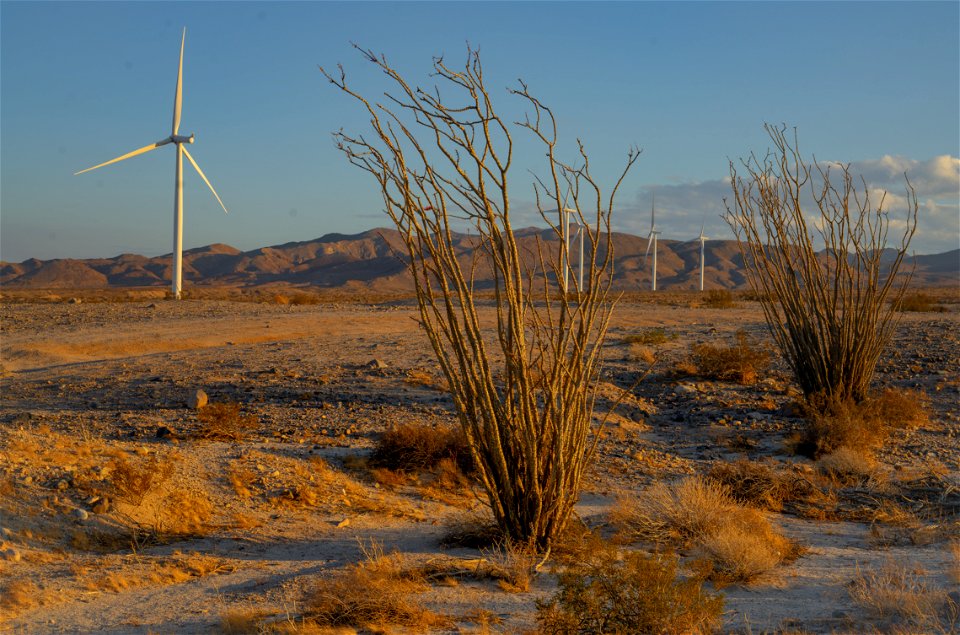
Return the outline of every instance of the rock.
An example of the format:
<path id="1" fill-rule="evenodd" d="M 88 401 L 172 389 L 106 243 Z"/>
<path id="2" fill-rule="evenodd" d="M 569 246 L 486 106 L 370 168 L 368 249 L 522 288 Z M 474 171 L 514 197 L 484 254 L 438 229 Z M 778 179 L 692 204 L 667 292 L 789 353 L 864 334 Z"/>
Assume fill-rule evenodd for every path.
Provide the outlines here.
<path id="1" fill-rule="evenodd" d="M 157 304 L 155 303 L 151 303 L 147 305 L 146 308 L 151 309 L 155 309 L 157 308 Z"/>
<path id="2" fill-rule="evenodd" d="M 368 368 L 376 370 L 383 370 L 389 367 L 384 361 L 378 359 L 372 359 L 367 365 Z"/>
<path id="3" fill-rule="evenodd" d="M 62 480 L 57 481 L 56 486 L 55 484 L 56 489 L 62 491 L 68 489 L 69 485 L 68 481 L 64 479 L 60 479 Z"/>
<path id="4" fill-rule="evenodd" d="M 101 514 L 106 513 L 110 510 L 110 506 L 109 499 L 105 498 L 101 498 L 92 508 L 93 513 L 97 514 Z"/>
<path id="5" fill-rule="evenodd" d="M 200 409 L 207 405 L 208 401 L 208 395 L 201 389 L 199 389 L 189 395 L 187 402 L 188 408 L 196 410 Z"/>
<path id="6" fill-rule="evenodd" d="M 74 518 L 80 521 L 85 521 L 89 518 L 89 514 L 86 510 L 79 508 L 75 508 L 72 513 Z"/>
<path id="7" fill-rule="evenodd" d="M 21 554 L 17 550 L 12 547 L 11 547 L 0 550 L 0 558 L 6 561 L 15 562 L 19 562 L 21 559 Z"/>
<path id="8" fill-rule="evenodd" d="M 345 518 L 337 524 L 337 528 L 342 528 L 347 526 L 351 523 L 350 522 L 349 518 Z"/>
<path id="9" fill-rule="evenodd" d="M 172 429 L 164 425 L 162 425 L 157 428 L 155 435 L 158 439 L 171 438 L 175 438 L 175 434 Z"/>
<path id="10" fill-rule="evenodd" d="M 69 305 L 70 304 L 79 304 L 83 303 L 81 298 L 73 297 L 68 300 Z"/>

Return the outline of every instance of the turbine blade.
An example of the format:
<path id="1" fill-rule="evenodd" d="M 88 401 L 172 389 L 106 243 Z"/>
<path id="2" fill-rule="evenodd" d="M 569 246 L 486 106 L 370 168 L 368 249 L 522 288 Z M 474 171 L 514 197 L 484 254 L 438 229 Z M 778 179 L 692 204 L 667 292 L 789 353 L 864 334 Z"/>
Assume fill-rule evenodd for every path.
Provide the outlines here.
<path id="1" fill-rule="evenodd" d="M 652 231 L 648 237 L 648 242 L 644 257 L 646 260 L 649 256 L 650 251 L 653 240 L 654 235 Z"/>
<path id="2" fill-rule="evenodd" d="M 185 26 L 182 37 L 179 62 L 175 95 L 172 129 L 172 135 L 177 135 L 178 133 L 181 118 L 182 98 L 182 82 L 183 60 L 185 37 Z"/>
<path id="3" fill-rule="evenodd" d="M 227 209 L 210 182 L 199 167 L 197 163 L 184 146 L 182 143 L 180 147 L 187 158 L 209 188 L 225 212 L 228 213 Z"/>
<path id="4" fill-rule="evenodd" d="M 655 230 L 655 195 L 652 195 L 651 210 L 651 231 Z"/>
<path id="5" fill-rule="evenodd" d="M 76 175 L 91 171 L 110 164 L 116 163 L 135 156 L 148 152 L 166 144 L 167 139 L 163 141 L 151 144 L 138 149 L 121 156 L 97 165 L 74 173 Z"/>

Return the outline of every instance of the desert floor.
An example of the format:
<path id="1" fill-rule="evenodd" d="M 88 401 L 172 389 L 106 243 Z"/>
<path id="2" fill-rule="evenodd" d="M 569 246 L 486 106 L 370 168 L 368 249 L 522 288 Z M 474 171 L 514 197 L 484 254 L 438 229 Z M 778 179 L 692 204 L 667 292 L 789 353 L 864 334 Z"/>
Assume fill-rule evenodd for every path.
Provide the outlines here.
<path id="1" fill-rule="evenodd" d="M 412 302 L 302 305 L 194 300 L 145 302 L 0 304 L 2 365 L 0 389 L 0 628 L 4 632 L 207 633 L 227 629 L 230 615 L 295 629 L 315 581 L 362 559 L 373 543 L 414 563 L 503 563 L 510 554 L 495 549 L 441 548 L 441 537 L 458 523 L 482 522 L 483 506 L 468 484 L 449 488 L 428 473 L 386 481 L 363 462 L 383 431 L 399 423 L 457 424 Z M 834 483 L 822 509 L 787 504 L 769 519 L 805 549 L 799 558 L 748 584 L 724 586 L 723 632 L 883 632 L 899 622 L 853 600 L 848 587 L 855 577 L 902 566 L 919 590 L 943 590 L 957 600 L 958 549 L 954 533 L 960 505 L 960 313 L 954 304 L 944 313 L 905 313 L 875 378 L 876 386 L 920 390 L 928 399 L 929 423 L 892 433 L 870 475 L 857 484 Z M 798 396 L 780 359 L 748 386 L 676 373 L 696 342 L 729 343 L 736 329 L 745 329 L 761 348 L 773 351 L 759 305 L 745 301 L 730 309 L 699 308 L 689 295 L 669 300 L 623 303 L 617 309 L 606 344 L 603 378 L 608 393 L 633 384 L 654 356 L 653 369 L 612 416 L 576 512 L 584 524 L 610 537 L 617 531 L 609 515 L 619 496 L 636 496 L 654 483 L 709 472 L 716 463 L 749 458 L 802 478 L 819 479 L 818 463 L 786 451 L 787 441 L 804 425 L 790 406 Z M 429 609 L 450 619 L 437 632 L 524 632 L 536 628 L 536 601 L 554 594 L 557 582 L 549 561 L 524 592 L 491 577 L 447 576 L 419 596 Z M 249 426 L 234 440 L 209 435 L 187 401 L 201 388 L 212 404 L 239 403 Z M 165 474 L 153 483 L 119 483 L 117 465 Z M 958 625 L 948 617 L 933 623 L 948 633 Z"/>

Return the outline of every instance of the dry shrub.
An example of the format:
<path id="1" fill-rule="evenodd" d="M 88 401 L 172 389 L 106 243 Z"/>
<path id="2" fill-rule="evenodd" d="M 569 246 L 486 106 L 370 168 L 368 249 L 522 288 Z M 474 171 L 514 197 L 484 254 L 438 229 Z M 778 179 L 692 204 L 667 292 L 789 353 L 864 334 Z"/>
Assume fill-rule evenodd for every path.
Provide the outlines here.
<path id="1" fill-rule="evenodd" d="M 663 328 L 651 328 L 639 333 L 627 335 L 623 338 L 623 342 L 627 344 L 637 344 L 649 346 L 664 344 L 666 341 L 675 339 L 679 336 L 675 333 L 668 334 Z"/>
<path id="2" fill-rule="evenodd" d="M 384 432 L 378 440 L 369 460 L 370 466 L 405 472 L 412 472 L 435 469 L 445 459 L 451 459 L 465 471 L 469 471 L 471 461 L 465 438 L 459 429 L 442 426 L 432 426 L 416 423 L 396 425 Z"/>
<path id="3" fill-rule="evenodd" d="M 19 613 L 41 605 L 43 594 L 39 587 L 32 580 L 14 580 L 0 586 L 0 606 L 5 616 L 13 616 Z"/>
<path id="4" fill-rule="evenodd" d="M 729 290 L 723 289 L 708 290 L 703 301 L 704 306 L 711 308 L 716 308 L 723 309 L 732 308 L 736 306 L 733 295 Z"/>
<path id="5" fill-rule="evenodd" d="M 163 505 L 158 512 L 155 528 L 158 533 L 170 536 L 194 536 L 203 535 L 213 514 L 213 505 L 208 495 L 204 492 L 197 492 L 185 490 L 176 490 L 171 492 L 165 497 Z"/>
<path id="6" fill-rule="evenodd" d="M 863 571 L 858 569 L 857 575 L 847 587 L 852 600 L 870 613 L 872 617 L 892 622 L 922 632 L 933 632 L 952 633 L 960 624 L 960 609 L 945 589 L 929 586 L 917 566 L 910 568 L 901 563 L 890 560 L 878 569 Z"/>
<path id="7" fill-rule="evenodd" d="M 708 478 L 722 485 L 731 496 L 739 503 L 777 511 L 782 510 L 784 502 L 805 499 L 812 493 L 813 486 L 808 482 L 784 471 L 777 471 L 768 464 L 743 459 L 732 462 L 715 462 L 708 473 Z"/>
<path id="8" fill-rule="evenodd" d="M 945 312 L 947 308 L 937 303 L 935 298 L 928 294 L 921 291 L 904 294 L 902 298 L 897 299 L 893 302 L 894 310 L 902 312 Z"/>
<path id="9" fill-rule="evenodd" d="M 752 508 L 741 507 L 728 513 L 721 524 L 699 541 L 698 550 L 709 562 L 709 576 L 716 584 L 735 583 L 748 583 L 773 570 L 780 564 L 794 560 L 801 553 L 795 543 L 776 532 L 760 511 Z"/>
<path id="10" fill-rule="evenodd" d="M 171 458 L 161 459 L 154 457 L 148 461 L 142 461 L 137 465 L 130 462 L 121 455 L 111 462 L 109 472 L 115 497 L 136 507 L 140 506 L 148 494 L 169 479 L 173 475 L 174 463 Z"/>
<path id="11" fill-rule="evenodd" d="M 632 540 L 644 540 L 673 547 L 693 547 L 705 556 L 709 562 L 708 573 L 711 579 L 724 583 L 734 582 L 747 583 L 772 570 L 779 564 L 795 559 L 800 552 L 799 548 L 773 528 L 761 511 L 739 505 L 723 487 L 716 482 L 698 477 L 690 477 L 672 484 L 656 483 L 635 499 L 621 499 L 611 514 L 623 537 Z"/>
<path id="12" fill-rule="evenodd" d="M 886 389 L 878 395 L 858 403 L 851 400 L 841 401 L 814 396 L 800 406 L 807 420 L 807 425 L 795 448 L 798 453 L 815 459 L 844 447 L 866 452 L 871 452 L 882 446 L 893 429 L 911 429 L 922 425 L 928 421 L 925 404 L 926 398 L 919 392 L 893 389 Z"/>
<path id="13" fill-rule="evenodd" d="M 707 344 L 698 344 L 693 347 L 693 360 L 697 368 L 697 374 L 709 378 L 728 381 L 734 381 L 746 385 L 756 383 L 759 374 L 769 366 L 769 354 L 764 350 L 754 348 L 745 331 L 739 329 L 735 335 L 735 343 L 730 346 Z"/>
<path id="14" fill-rule="evenodd" d="M 272 303 L 279 305 L 288 305 L 290 302 L 290 298 L 284 295 L 280 294 L 276 294 L 271 298 Z"/>
<path id="15" fill-rule="evenodd" d="M 457 547 L 482 550 L 492 548 L 504 541 L 504 533 L 490 515 L 476 512 L 457 514 L 449 520 L 443 535 L 439 541 L 442 546 L 448 548 Z"/>
<path id="16" fill-rule="evenodd" d="M 250 468 L 236 461 L 232 461 L 228 466 L 227 474 L 227 478 L 235 493 L 242 498 L 246 498 L 251 497 L 253 482 L 258 477 Z"/>
<path id="17" fill-rule="evenodd" d="M 878 476 L 878 465 L 876 460 L 869 451 L 845 446 L 841 446 L 829 454 L 821 456 L 817 463 L 818 470 L 836 483 L 842 486 L 864 484 Z"/>
<path id="18" fill-rule="evenodd" d="M 702 580 L 696 577 L 681 578 L 678 572 L 678 559 L 672 555 L 648 555 L 632 551 L 619 552 L 610 546 L 605 546 L 580 563 L 569 567 L 558 575 L 559 590 L 551 599 L 537 602 L 537 620 L 542 632 L 561 635 L 612 633 L 650 633 L 683 635 L 712 632 L 719 623 L 723 608 L 723 597 L 703 591 Z"/>
<path id="19" fill-rule="evenodd" d="M 256 415 L 242 413 L 240 404 L 234 403 L 211 403 L 198 411 L 197 416 L 200 426 L 196 434 L 200 439 L 226 441 L 238 441 L 243 440 L 248 432 L 257 426 L 258 422 Z"/>
<path id="20" fill-rule="evenodd" d="M 692 544 L 718 526 L 723 518 L 736 504 L 723 487 L 713 482 L 697 477 L 690 477 L 674 483 L 657 482 L 636 498 L 621 498 L 611 513 L 612 520 L 618 526 L 625 537 L 634 540 L 645 540 L 663 544 Z"/>
<path id="21" fill-rule="evenodd" d="M 412 596 L 428 589 L 422 578 L 414 572 L 405 569 L 403 559 L 399 554 L 384 555 L 380 546 L 374 544 L 368 549 L 364 549 L 366 559 L 318 582 L 305 599 L 305 616 L 318 625 L 331 627 L 344 626 L 363 628 L 373 626 L 401 626 L 425 628 L 448 625 L 448 620 L 428 610 Z"/>
<path id="22" fill-rule="evenodd" d="M 268 614 L 267 612 L 255 609 L 243 609 L 237 608 L 228 610 L 220 615 L 219 628 L 221 633 L 225 635 L 256 635 L 262 632 L 262 627 L 264 619 Z"/>
<path id="23" fill-rule="evenodd" d="M 444 392 L 449 392 L 449 386 L 445 379 L 436 376 L 428 372 L 417 370 L 409 370 L 405 382 L 411 385 L 417 386 L 421 386 Z"/>
<path id="24" fill-rule="evenodd" d="M 630 361 L 639 362 L 647 365 L 651 365 L 656 361 L 657 357 L 653 350 L 647 346 L 639 344 L 632 344 L 629 346 L 628 357 Z"/>

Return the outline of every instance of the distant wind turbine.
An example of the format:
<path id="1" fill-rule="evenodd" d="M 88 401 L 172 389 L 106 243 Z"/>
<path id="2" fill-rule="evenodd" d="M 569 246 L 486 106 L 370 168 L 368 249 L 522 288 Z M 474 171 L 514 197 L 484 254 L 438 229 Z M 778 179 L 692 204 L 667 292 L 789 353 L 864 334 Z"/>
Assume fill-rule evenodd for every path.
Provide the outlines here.
<path id="1" fill-rule="evenodd" d="M 655 221 L 655 197 L 652 197 L 651 210 L 651 227 L 648 236 L 648 243 L 645 255 L 645 259 L 650 256 L 652 245 L 652 269 L 651 290 L 656 291 L 657 269 L 657 237 L 661 232 L 656 230 Z"/>
<path id="2" fill-rule="evenodd" d="M 226 208 L 219 196 L 194 159 L 183 145 L 194 143 L 194 135 L 184 136 L 178 134 L 181 118 L 183 57 L 186 31 L 184 27 L 182 37 L 175 95 L 171 135 L 161 140 L 108 161 L 75 173 L 77 175 L 97 169 L 148 152 L 172 142 L 176 147 L 175 196 L 174 208 L 173 265 L 171 285 L 174 298 L 178 300 L 181 298 L 182 258 L 183 181 L 182 159 L 184 154 L 207 185 L 225 212 Z"/>
<path id="3" fill-rule="evenodd" d="M 708 238 L 704 234 L 705 219 L 702 224 L 699 236 L 697 240 L 700 242 L 700 268 L 699 289 L 702 293 L 704 289 L 704 277 L 705 255 L 705 243 Z"/>

